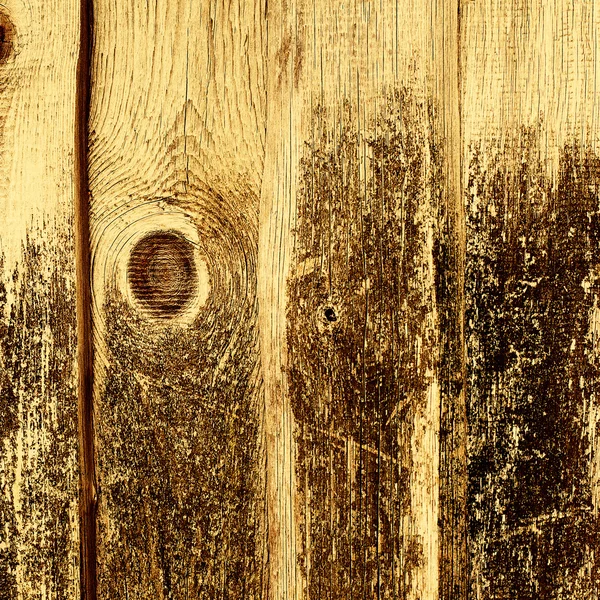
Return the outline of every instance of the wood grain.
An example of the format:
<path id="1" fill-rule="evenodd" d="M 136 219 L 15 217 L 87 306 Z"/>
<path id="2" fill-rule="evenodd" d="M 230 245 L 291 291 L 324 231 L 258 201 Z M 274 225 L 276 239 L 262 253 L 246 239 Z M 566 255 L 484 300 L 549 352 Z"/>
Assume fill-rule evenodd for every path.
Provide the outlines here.
<path id="1" fill-rule="evenodd" d="M 600 474 L 598 382 L 600 314 L 600 116 L 598 55 L 600 18 L 592 0 L 272 0 L 268 1 L 100 0 L 66 0 L 7 0 L 0 7 L 0 384 L 0 600 L 228 598 L 235 599 L 588 599 L 598 597 Z"/>
<path id="2" fill-rule="evenodd" d="M 78 191 L 75 165 L 77 69 L 79 53 L 79 3 L 69 0 L 29 1 L 9 0 L 0 6 L 0 214 L 2 221 L 0 240 L 0 596 L 4 600 L 41 598 L 70 600 L 79 596 L 79 530 L 78 399 L 75 202 Z"/>
<path id="3" fill-rule="evenodd" d="M 369 2 L 349 7 L 339 2 L 272 2 L 267 8 L 215 2 L 202 7 L 171 2 L 149 7 L 141 2 L 115 3 L 102 0 L 96 6 L 90 127 L 90 170 L 98 517 L 98 597 L 168 597 L 187 594 L 203 597 L 344 598 L 355 594 L 428 599 L 438 595 L 440 402 L 451 396 L 439 368 L 458 369 L 451 381 L 460 383 L 460 366 L 439 353 L 440 323 L 457 319 L 439 283 L 457 268 L 454 230 L 459 219 L 457 155 L 446 144 L 457 144 L 456 7 L 453 3 Z M 446 483 L 455 481 L 457 454 L 453 446 L 445 455 Z M 449 557 L 459 534 L 444 531 Z M 450 500 L 453 529 L 463 521 Z M 451 557 L 444 568 L 450 573 L 460 561 Z M 461 334 L 455 322 L 445 342 Z"/>
<path id="4" fill-rule="evenodd" d="M 90 178 L 98 491 L 98 597 L 354 598 L 588 598 L 596 595 L 598 472 L 596 385 L 597 375 L 598 114 L 596 60 L 598 18 L 590 1 L 543 3 L 536 0 L 465 2 L 416 0 L 359 2 L 292 0 L 255 4 L 214 1 L 198 7 L 184 2 L 97 1 L 90 124 Z"/>
<path id="5" fill-rule="evenodd" d="M 488 0 L 464 3 L 462 35 L 465 206 L 467 211 L 466 310 L 468 363 L 470 560 L 471 564 L 471 598 L 593 598 L 598 596 L 597 441 L 597 296 L 600 204 L 598 66 L 598 12 L 590 1 L 555 2 Z"/>
<path id="6" fill-rule="evenodd" d="M 460 218 L 460 133 L 458 125 L 457 5 L 452 2 L 270 2 L 268 16 L 269 52 L 268 119 L 259 252 L 260 328 L 266 407 L 268 499 L 272 588 L 274 598 L 434 598 L 453 595 L 452 585 L 460 586 L 464 556 L 464 434 L 444 445 L 444 485 L 454 485 L 459 493 L 444 495 L 444 510 L 453 512 L 448 519 L 440 513 L 440 409 L 447 425 L 453 410 L 465 419 L 459 408 L 462 370 L 460 308 L 454 309 L 457 297 L 443 291 L 443 281 L 455 280 L 459 257 L 456 229 Z M 442 336 L 440 323 L 451 325 Z"/>
<path id="7" fill-rule="evenodd" d="M 265 477 L 257 319 L 258 212 L 264 154 L 265 96 L 263 65 L 264 21 L 260 3 L 214 0 L 210 2 L 100 0 L 94 5 L 94 42 L 90 126 L 90 164 L 93 309 L 95 360 L 95 408 L 98 497 L 97 546 L 98 598 L 264 598 L 266 582 Z"/>

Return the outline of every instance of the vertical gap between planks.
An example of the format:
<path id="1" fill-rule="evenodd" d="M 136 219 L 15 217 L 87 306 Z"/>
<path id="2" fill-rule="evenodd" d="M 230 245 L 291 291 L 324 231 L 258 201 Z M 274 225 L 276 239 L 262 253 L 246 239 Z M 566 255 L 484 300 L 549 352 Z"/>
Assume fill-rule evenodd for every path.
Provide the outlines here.
<path id="1" fill-rule="evenodd" d="M 89 214 L 88 153 L 88 122 L 90 102 L 93 7 L 92 0 L 80 0 L 80 49 L 77 67 L 76 87 L 75 144 L 75 176 L 76 196 L 75 216 L 77 279 L 78 390 L 80 489 L 80 574 L 81 600 L 96 600 L 96 498 L 93 411 L 93 351 L 91 313 L 91 295 Z"/>

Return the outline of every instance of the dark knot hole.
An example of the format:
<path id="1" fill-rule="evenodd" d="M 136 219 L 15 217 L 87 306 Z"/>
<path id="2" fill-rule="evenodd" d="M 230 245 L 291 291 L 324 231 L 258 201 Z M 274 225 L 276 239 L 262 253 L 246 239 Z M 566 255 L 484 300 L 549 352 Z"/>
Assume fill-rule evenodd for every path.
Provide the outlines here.
<path id="1" fill-rule="evenodd" d="M 333 322 L 337 321 L 338 317 L 333 307 L 329 307 L 325 309 L 324 313 L 325 315 L 325 319 L 329 322 Z"/>

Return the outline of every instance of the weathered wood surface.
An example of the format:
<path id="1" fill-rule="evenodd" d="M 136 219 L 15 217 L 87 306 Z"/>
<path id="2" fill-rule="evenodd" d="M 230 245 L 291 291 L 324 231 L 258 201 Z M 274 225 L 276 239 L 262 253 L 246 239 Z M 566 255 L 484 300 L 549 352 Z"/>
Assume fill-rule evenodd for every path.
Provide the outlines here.
<path id="1" fill-rule="evenodd" d="M 598 374 L 600 204 L 598 14 L 592 1 L 486 0 L 457 0 L 284 0 L 272 1 L 94 0 L 92 72 L 86 74 L 86 21 L 78 3 L 11 0 L 0 7 L 0 262 L 0 599 L 79 598 L 120 599 L 220 598 L 243 599 L 590 599 L 598 596 L 598 508 L 600 501 Z M 87 393 L 93 344 L 93 422 Z M 89 134 L 89 166 L 77 152 Z M 86 220 L 89 216 L 91 265 L 86 264 Z M 87 76 L 91 90 L 89 122 L 85 124 Z M 93 341 L 85 327 L 91 300 Z M 86 296 L 87 266 L 91 266 L 91 299 Z"/>
<path id="2" fill-rule="evenodd" d="M 464 453 L 457 450 L 464 437 L 444 435 L 443 484 L 455 485 L 455 494 L 442 493 L 444 514 L 440 508 L 440 413 L 446 425 L 459 412 L 464 425 L 461 398 L 439 374 L 460 383 L 462 358 L 453 337 L 460 336 L 454 295 L 445 291 L 442 282 L 456 280 L 458 225 L 460 214 L 457 5 L 452 2 L 269 2 L 269 71 L 267 145 L 262 199 L 259 283 L 261 306 L 260 324 L 266 395 L 268 499 L 278 537 L 269 539 L 272 560 L 276 561 L 274 598 L 415 598 L 460 597 L 464 574 Z"/>
<path id="3" fill-rule="evenodd" d="M 261 2 L 101 0 L 94 3 L 90 153 L 92 274 L 93 294 L 97 511 L 98 598 L 266 598 L 265 463 L 261 430 L 263 403 L 260 386 L 257 316 L 258 211 L 263 163 L 265 101 L 263 51 L 265 28 Z"/>
<path id="4" fill-rule="evenodd" d="M 79 52 L 79 3 L 69 0 L 28 1 L 8 0 L 0 5 L 0 324 L 0 596 L 3 600 L 52 599 L 70 600 L 79 596 L 78 416 L 77 365 L 75 198 L 77 193 L 76 170 L 76 74 Z"/>
<path id="5" fill-rule="evenodd" d="M 447 128 L 457 131 L 456 37 L 446 39 L 458 16 L 454 3 L 369 2 L 349 7 L 340 2 L 243 4 L 216 2 L 205 4 L 99 1 L 95 5 L 90 138 L 90 168 L 96 443 L 98 498 L 98 597 L 121 597 L 344 598 L 354 595 L 434 599 L 438 591 L 439 493 L 440 336 L 436 282 L 448 267 L 439 262 L 440 247 L 451 246 L 457 198 L 443 182 L 458 175 L 444 146 Z"/>
<path id="6" fill-rule="evenodd" d="M 598 153 L 600 119 L 598 52 L 600 17 L 596 3 L 583 0 L 553 2 L 488 0 L 462 3 L 462 67 L 465 201 L 467 213 L 466 332 L 468 354 L 470 598 L 583 599 L 598 598 L 598 443 L 597 439 L 598 339 L 598 257 L 600 253 L 600 161 Z"/>

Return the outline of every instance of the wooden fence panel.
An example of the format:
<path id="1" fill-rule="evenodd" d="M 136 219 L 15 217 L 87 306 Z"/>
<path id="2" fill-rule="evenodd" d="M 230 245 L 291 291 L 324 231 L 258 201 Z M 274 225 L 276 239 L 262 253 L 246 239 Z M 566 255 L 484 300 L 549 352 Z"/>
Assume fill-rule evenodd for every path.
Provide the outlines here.
<path id="1" fill-rule="evenodd" d="M 468 362 L 470 562 L 472 598 L 586 599 L 598 596 L 598 366 L 598 259 L 600 248 L 600 162 L 598 154 L 600 119 L 598 52 L 599 13 L 592 1 L 483 0 L 463 2 L 461 25 L 465 202 L 467 214 L 466 315 Z"/>
<path id="2" fill-rule="evenodd" d="M 70 600 L 79 597 L 79 534 L 78 389 L 76 296 L 76 200 L 78 192 L 77 170 L 79 163 L 76 118 L 77 70 L 80 38 L 79 2 L 68 0 L 8 0 L 0 5 L 0 217 L 3 225 L 0 234 L 0 598 L 7 600 L 42 598 Z"/>
<path id="3" fill-rule="evenodd" d="M 262 445 L 262 404 L 257 321 L 258 212 L 264 152 L 265 102 L 263 51 L 265 32 L 262 3 L 245 1 L 99 0 L 94 3 L 94 38 L 90 132 L 91 237 L 95 366 L 95 415 L 98 494 L 97 539 L 98 598 L 148 598 L 266 598 L 265 455 Z"/>
<path id="4" fill-rule="evenodd" d="M 0 11 L 0 215 L 0 306 L 0 598 L 78 598 L 82 568 L 87 598 L 313 598 L 591 598 L 597 595 L 599 475 L 598 422 L 600 183 L 597 41 L 600 19 L 591 1 L 481 0 L 422 0 L 283 0 L 268 2 L 99 0 L 95 1 L 89 127 L 82 127 L 86 87 L 79 3 L 9 0 Z M 88 177 L 91 196 L 89 211 L 93 341 L 86 330 L 86 222 L 81 217 Z M 94 342 L 94 427 L 85 390 L 88 342 Z M 87 177 L 80 142 L 88 133 L 90 154 Z M 97 493 L 96 539 L 79 525 L 92 526 Z"/>

